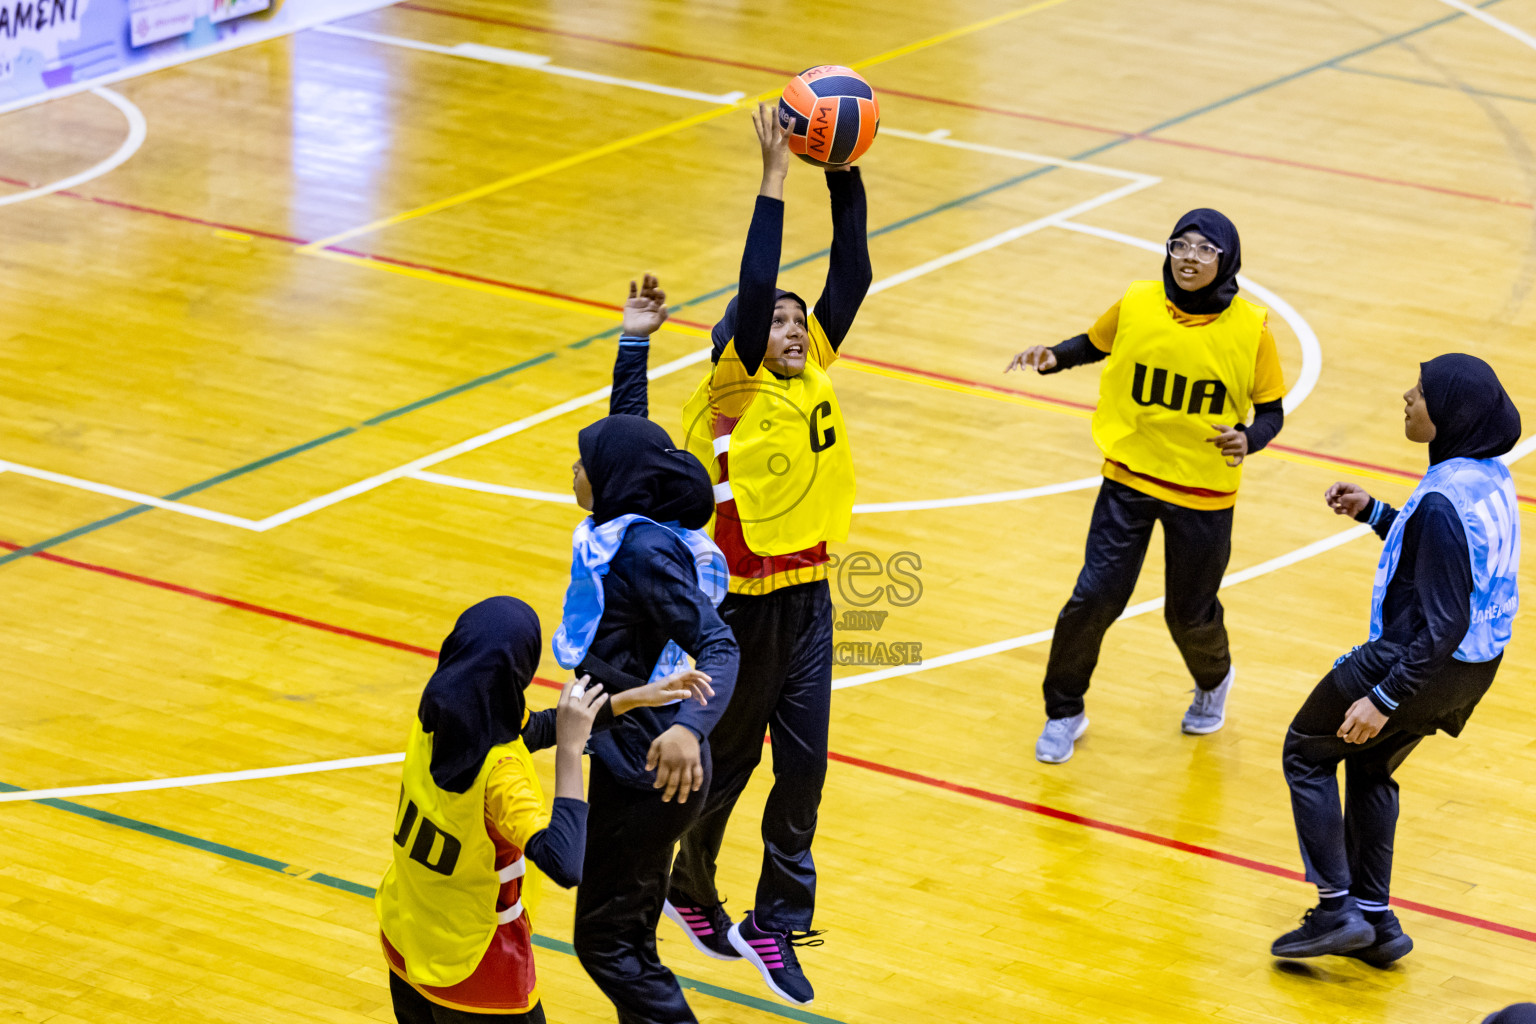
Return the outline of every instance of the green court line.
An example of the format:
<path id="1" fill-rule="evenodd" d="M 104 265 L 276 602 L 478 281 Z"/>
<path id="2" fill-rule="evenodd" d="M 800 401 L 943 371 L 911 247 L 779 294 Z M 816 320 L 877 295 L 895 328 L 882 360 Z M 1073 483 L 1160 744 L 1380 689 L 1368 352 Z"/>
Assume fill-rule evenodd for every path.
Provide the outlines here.
<path id="1" fill-rule="evenodd" d="M 1536 103 L 1536 97 L 1480 89 L 1433 79 L 1397 74 L 1338 64 L 1334 64 L 1332 69 L 1337 71 L 1436 88 L 1452 90 L 1479 96 L 1529 103 Z"/>
<path id="2" fill-rule="evenodd" d="M 467 391 L 471 390 L 550 360 L 556 358 L 558 352 L 550 351 L 517 364 L 484 375 L 363 421 L 364 426 L 374 426 Z"/>
<path id="3" fill-rule="evenodd" d="M 34 802 L 110 825 L 120 827 L 249 865 L 266 869 L 296 880 L 310 882 L 370 899 L 376 896 L 375 888 L 335 876 L 318 872 L 304 876 L 294 874 L 294 865 L 210 840 L 77 803 L 58 799 L 42 799 Z M 769 1000 L 680 975 L 675 975 L 681 988 L 807 1024 L 844 1024 L 839 1020 L 773 1002 Z M 537 934 L 532 938 L 535 946 L 574 957 L 575 949 L 569 942 Z M 24 787 L 0 782 L 0 792 L 18 792 Z"/>
<path id="4" fill-rule="evenodd" d="M 1160 122 L 1136 134 L 1109 141 L 1083 151 L 1068 159 L 1081 161 L 1290 82 L 1465 17 L 1458 11 L 1244 90 Z M 547 361 L 559 353 L 550 352 L 507 368 L 487 374 L 363 421 L 370 427 Z M 1010 178 L 870 232 L 869 237 L 877 237 L 1059 169 L 1053 166 L 1045 166 Z M 192 485 L 166 497 L 176 500 L 356 431 L 349 427 Z M 51 548 L 148 510 L 152 506 L 140 506 L 88 524 L 0 556 L 0 566 Z M 737 286 L 734 282 L 672 306 L 674 310 L 694 305 L 730 292 Z M 596 341 L 619 334 L 617 326 L 568 344 L 567 349 L 581 349 Z M 782 265 L 780 271 L 792 269 L 830 254 L 829 247 Z M 1486 0 L 1476 6 L 1483 10 L 1503 0 Z"/>

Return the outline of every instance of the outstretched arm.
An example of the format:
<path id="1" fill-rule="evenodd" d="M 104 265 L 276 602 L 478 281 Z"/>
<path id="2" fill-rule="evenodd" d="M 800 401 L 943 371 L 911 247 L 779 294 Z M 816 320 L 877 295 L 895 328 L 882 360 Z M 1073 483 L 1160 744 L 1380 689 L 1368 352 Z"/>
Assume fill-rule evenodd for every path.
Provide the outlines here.
<path id="1" fill-rule="evenodd" d="M 814 316 L 825 332 L 833 349 L 837 350 L 851 328 L 855 317 L 872 281 L 872 272 L 867 245 L 867 208 L 860 170 L 855 166 L 825 173 L 831 198 L 833 232 L 828 273 L 824 289 L 814 308 Z"/>
<path id="2" fill-rule="evenodd" d="M 726 345 L 734 336 L 736 352 L 748 377 L 756 375 L 764 357 L 772 325 L 778 268 L 781 258 L 784 204 L 783 187 L 788 168 L 788 147 L 789 129 L 781 122 L 776 108 L 763 102 L 753 114 L 753 122 L 762 150 L 763 176 L 741 263 L 738 293 L 725 319 L 715 328 L 716 361 Z"/>
<path id="3" fill-rule="evenodd" d="M 639 288 L 632 280 L 623 313 L 623 322 L 614 369 L 609 413 L 648 416 L 648 354 L 650 337 L 667 319 L 666 297 L 654 275 L 646 273 Z"/>

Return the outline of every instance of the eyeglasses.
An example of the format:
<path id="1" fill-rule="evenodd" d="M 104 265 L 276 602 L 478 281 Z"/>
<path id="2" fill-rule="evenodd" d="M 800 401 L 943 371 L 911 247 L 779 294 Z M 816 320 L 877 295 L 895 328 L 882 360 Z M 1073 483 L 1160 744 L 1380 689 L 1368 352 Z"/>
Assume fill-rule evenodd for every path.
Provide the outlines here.
<path id="1" fill-rule="evenodd" d="M 1223 250 L 1208 242 L 1202 242 L 1194 245 L 1182 238 L 1174 238 L 1167 241 L 1167 251 L 1169 255 L 1175 258 L 1185 259 L 1193 257 L 1199 263 L 1208 264 L 1216 260 Z"/>

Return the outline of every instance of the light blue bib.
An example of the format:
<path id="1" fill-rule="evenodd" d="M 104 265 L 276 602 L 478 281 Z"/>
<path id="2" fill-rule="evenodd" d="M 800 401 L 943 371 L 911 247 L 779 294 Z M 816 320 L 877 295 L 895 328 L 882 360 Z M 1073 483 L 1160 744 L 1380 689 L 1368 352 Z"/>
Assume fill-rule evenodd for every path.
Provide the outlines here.
<path id="1" fill-rule="evenodd" d="M 617 517 L 597 527 L 590 515 L 574 530 L 571 579 L 566 592 L 561 623 L 553 638 L 553 647 L 558 664 L 572 670 L 582 662 L 592 641 L 604 609 L 603 578 L 622 544 L 627 529 L 635 522 L 653 523 L 669 531 L 687 550 L 694 564 L 699 588 L 717 607 L 726 594 L 729 580 L 728 568 L 724 555 L 704 531 L 683 529 L 677 524 L 659 524 L 643 516 L 630 514 Z M 668 641 L 647 682 L 660 679 L 689 667 L 688 657 L 675 642 Z"/>
<path id="2" fill-rule="evenodd" d="M 1520 530 L 1518 501 L 1509 469 L 1498 459 L 1453 458 L 1431 467 L 1400 511 L 1386 537 L 1373 588 L 1370 640 L 1379 639 L 1383 631 L 1383 605 L 1387 588 L 1399 562 L 1405 525 L 1425 494 L 1440 493 L 1450 500 L 1458 513 L 1467 540 L 1473 579 L 1470 628 L 1453 657 L 1471 663 L 1487 662 L 1500 654 L 1510 640 L 1512 623 L 1518 608 L 1517 574 L 1520 557 Z"/>

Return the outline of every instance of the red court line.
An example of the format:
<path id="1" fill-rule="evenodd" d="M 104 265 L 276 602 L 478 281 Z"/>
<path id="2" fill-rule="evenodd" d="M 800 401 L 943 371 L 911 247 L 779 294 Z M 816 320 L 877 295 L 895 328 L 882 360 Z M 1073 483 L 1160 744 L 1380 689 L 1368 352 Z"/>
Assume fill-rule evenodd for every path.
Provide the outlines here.
<path id="1" fill-rule="evenodd" d="M 795 74 L 793 71 L 660 47 L 574 32 L 549 28 L 532 24 L 432 7 L 412 2 L 403 2 L 394 5 L 398 8 L 474 22 L 515 28 L 527 31 L 587 41 L 685 59 L 700 61 L 787 76 Z"/>
<path id="2" fill-rule="evenodd" d="M 596 308 L 619 312 L 622 305 L 514 283 L 432 265 L 348 249 L 336 248 L 338 253 L 475 282 L 512 291 L 549 297 Z M 1017 396 L 1070 409 L 1094 411 L 1094 405 L 867 357 L 846 354 L 839 357 L 851 362 L 898 371 L 934 380 Z M 150 207 L 80 194 L 66 190 L 54 194 L 70 198 L 187 223 L 299 245 L 308 244 L 306 240 L 252 228 L 224 223 Z M 1345 457 L 1277 443 L 1269 445 L 1276 450 L 1313 458 L 1347 467 L 1366 469 L 1416 481 L 1422 474 Z M 671 322 L 708 331 L 712 325 L 672 316 Z M 26 182 L 0 177 L 0 181 L 26 186 Z M 1536 498 L 1517 494 L 1521 501 L 1536 504 Z"/>
<path id="3" fill-rule="evenodd" d="M 1066 408 L 1094 411 L 1096 406 L 1052 396 L 1035 393 L 991 383 L 983 382 L 861 356 L 838 354 L 841 360 L 903 372 L 939 381 L 958 384 L 999 393 L 1015 395 Z"/>
<path id="4" fill-rule="evenodd" d="M 1237 866 L 1293 881 L 1305 881 L 1301 873 L 1253 859 L 1009 796 L 849 755 L 829 751 L 829 759 L 836 762 L 1056 820 Z M 178 584 L 45 552 L 36 552 L 33 556 L 49 561 L 291 623 L 434 659 L 438 655 L 431 649 L 343 627 Z M 1393 897 L 1394 905 L 1448 920 L 1536 943 L 1536 932 L 1414 901 Z M 536 676 L 535 683 L 559 690 L 563 684 Z M 16 551 L 22 546 L 0 540 L 0 548 Z"/>
<path id="5" fill-rule="evenodd" d="M 881 86 L 880 93 L 919 101 L 1118 137 L 1125 140 L 1142 141 L 1339 176 L 1374 183 L 1415 189 L 1449 196 L 1529 209 L 1533 203 L 1424 183 L 1267 155 L 1247 152 L 1020 111 L 890 88 Z M 394 6 L 418 12 L 586 41 L 684 59 L 771 73 L 787 77 L 798 73 L 792 69 L 775 68 L 693 52 L 672 49 L 487 16 L 466 14 L 412 2 L 403 2 Z"/>

